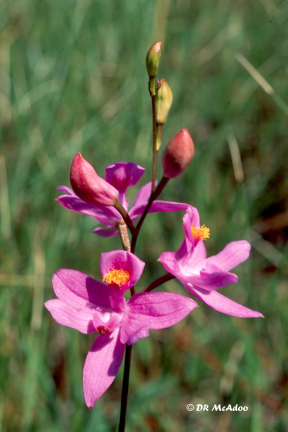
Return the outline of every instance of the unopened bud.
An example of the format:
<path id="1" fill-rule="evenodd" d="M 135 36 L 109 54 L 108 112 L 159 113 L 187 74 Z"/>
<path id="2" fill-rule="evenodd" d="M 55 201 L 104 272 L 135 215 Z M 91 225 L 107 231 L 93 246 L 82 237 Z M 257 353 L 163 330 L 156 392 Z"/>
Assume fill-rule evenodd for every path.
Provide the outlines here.
<path id="1" fill-rule="evenodd" d="M 155 105 L 156 123 L 162 125 L 160 124 L 165 125 L 168 115 L 169 111 L 171 107 L 173 99 L 173 95 L 171 89 L 165 79 L 159 79 L 158 82 L 157 88 L 156 90 Z"/>
<path id="2" fill-rule="evenodd" d="M 118 190 L 103 179 L 99 177 L 93 167 L 84 159 L 79 152 L 73 159 L 70 172 L 70 181 L 72 188 L 76 195 L 84 201 L 88 203 L 103 206 L 113 206 L 117 201 L 119 194 Z"/>
<path id="3" fill-rule="evenodd" d="M 171 139 L 163 153 L 162 158 L 163 176 L 169 178 L 174 178 L 180 176 L 189 164 L 194 156 L 194 144 L 190 135 L 187 129 L 183 129 L 179 132 Z"/>
<path id="4" fill-rule="evenodd" d="M 161 46 L 162 42 L 157 42 L 152 45 L 147 54 L 146 59 L 146 66 L 148 74 L 150 78 L 156 77 L 158 70 L 161 53 Z"/>

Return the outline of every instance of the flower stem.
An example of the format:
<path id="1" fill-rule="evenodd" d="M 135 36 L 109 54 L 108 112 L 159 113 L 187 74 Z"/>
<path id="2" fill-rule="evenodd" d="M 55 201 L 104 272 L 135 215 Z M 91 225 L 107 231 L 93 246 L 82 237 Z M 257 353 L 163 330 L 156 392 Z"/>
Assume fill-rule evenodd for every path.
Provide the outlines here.
<path id="1" fill-rule="evenodd" d="M 136 227 L 135 231 L 132 235 L 131 248 L 131 252 L 134 253 L 139 232 L 142 225 L 148 213 L 150 208 L 154 201 L 161 193 L 168 182 L 170 178 L 164 177 L 163 176 L 160 182 L 154 192 L 151 193 L 149 200 L 145 209 Z"/>
<path id="2" fill-rule="evenodd" d="M 124 372 L 122 390 L 121 401 L 121 405 L 120 418 L 118 432 L 124 432 L 125 428 L 126 417 L 127 403 L 128 398 L 129 380 L 130 369 L 131 359 L 131 354 L 132 346 L 126 345 L 125 357 Z"/>
<path id="3" fill-rule="evenodd" d="M 167 274 L 160 277 L 148 285 L 143 291 L 144 292 L 149 292 L 156 288 L 162 284 L 171 280 L 176 277 L 169 273 L 167 273 Z"/>
<path id="4" fill-rule="evenodd" d="M 121 202 L 117 201 L 116 202 L 114 205 L 115 209 L 116 208 L 123 218 L 131 233 L 131 234 L 135 233 L 136 230 L 130 217 L 128 213 L 120 203 Z"/>

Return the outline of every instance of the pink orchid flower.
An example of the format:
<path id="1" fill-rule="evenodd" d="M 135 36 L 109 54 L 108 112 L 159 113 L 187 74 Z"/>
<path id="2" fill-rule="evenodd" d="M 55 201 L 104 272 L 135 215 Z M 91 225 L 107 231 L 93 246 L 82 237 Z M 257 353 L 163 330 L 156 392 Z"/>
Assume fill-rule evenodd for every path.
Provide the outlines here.
<path id="1" fill-rule="evenodd" d="M 231 284 L 236 284 L 238 280 L 237 275 L 229 271 L 246 260 L 249 256 L 251 246 L 246 240 L 231 242 L 217 255 L 206 258 L 206 252 L 204 241 L 210 235 L 208 227 L 200 226 L 200 219 L 197 209 L 189 206 L 183 218 L 183 223 L 185 235 L 184 241 L 177 252 L 166 252 L 162 253 L 159 259 L 165 269 L 182 282 L 187 291 L 207 305 L 216 310 L 222 313 L 238 317 L 264 317 L 261 313 L 247 308 L 231 300 L 216 291 L 219 289 Z"/>
<path id="2" fill-rule="evenodd" d="M 83 273 L 74 270 L 60 269 L 53 277 L 53 289 L 58 298 L 48 301 L 44 304 L 58 324 L 73 328 L 85 334 L 96 332 L 98 335 L 87 355 L 83 373 L 83 386 L 86 405 L 91 408 L 112 383 L 121 365 L 126 344 L 130 345 L 149 335 L 149 329 L 161 329 L 169 327 L 177 323 L 189 314 L 197 306 L 196 302 L 181 295 L 163 292 L 147 293 L 143 292 L 134 295 L 127 301 L 122 294 L 137 283 L 143 271 L 145 263 L 131 253 L 119 250 L 101 254 L 100 267 L 102 276 L 105 283 L 97 281 Z"/>
<path id="3" fill-rule="evenodd" d="M 97 228 L 92 231 L 101 237 L 112 237 L 119 234 L 117 227 L 122 220 L 118 211 L 113 206 L 100 206 L 88 203 L 80 198 L 69 188 L 65 186 L 61 186 L 56 189 L 66 194 L 55 199 L 64 207 L 78 213 L 92 217 L 105 226 L 107 228 Z M 119 192 L 118 200 L 128 212 L 129 202 L 125 195 L 127 189 L 135 185 L 140 179 L 146 170 L 138 165 L 131 162 L 119 162 L 105 168 L 105 180 Z M 143 213 L 151 193 L 151 183 L 148 183 L 140 189 L 129 211 L 129 216 L 133 222 Z M 148 213 L 177 211 L 186 209 L 189 205 L 184 203 L 170 202 L 158 200 L 153 203 Z"/>

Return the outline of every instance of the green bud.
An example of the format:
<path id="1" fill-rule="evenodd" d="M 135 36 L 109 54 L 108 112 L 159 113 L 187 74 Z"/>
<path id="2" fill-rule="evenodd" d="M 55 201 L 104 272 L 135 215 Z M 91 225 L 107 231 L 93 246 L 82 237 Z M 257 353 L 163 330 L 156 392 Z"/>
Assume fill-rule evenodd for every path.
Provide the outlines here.
<path id="1" fill-rule="evenodd" d="M 171 90 L 165 79 L 160 79 L 159 81 L 158 79 L 158 84 L 156 90 L 155 105 L 156 123 L 160 125 L 164 125 L 166 122 L 168 115 L 170 109 L 172 104 L 173 99 L 173 95 Z"/>
<path id="2" fill-rule="evenodd" d="M 156 77 L 158 70 L 161 53 L 161 46 L 162 42 L 157 42 L 152 45 L 147 54 L 146 59 L 146 66 L 148 74 L 150 78 Z"/>

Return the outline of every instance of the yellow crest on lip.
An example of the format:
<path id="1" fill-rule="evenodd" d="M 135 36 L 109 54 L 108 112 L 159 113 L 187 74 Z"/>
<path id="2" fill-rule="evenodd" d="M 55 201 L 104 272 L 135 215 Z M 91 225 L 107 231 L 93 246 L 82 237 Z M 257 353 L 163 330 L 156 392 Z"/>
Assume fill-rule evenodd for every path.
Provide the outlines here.
<path id="1" fill-rule="evenodd" d="M 107 283 L 108 285 L 112 285 L 114 284 L 120 287 L 120 288 L 127 283 L 130 279 L 130 273 L 127 271 L 123 270 L 119 270 L 113 269 L 115 270 L 112 270 L 108 273 L 104 275 L 103 281 Z"/>
<path id="2" fill-rule="evenodd" d="M 203 225 L 199 228 L 198 228 L 193 225 L 191 227 L 192 236 L 194 240 L 198 240 L 205 241 L 206 239 L 210 237 L 210 229 Z"/>

